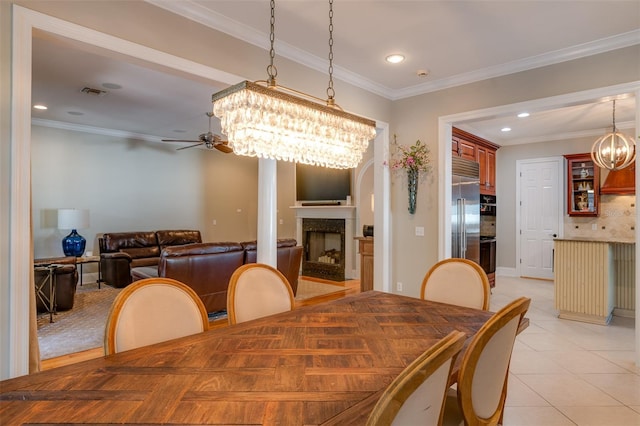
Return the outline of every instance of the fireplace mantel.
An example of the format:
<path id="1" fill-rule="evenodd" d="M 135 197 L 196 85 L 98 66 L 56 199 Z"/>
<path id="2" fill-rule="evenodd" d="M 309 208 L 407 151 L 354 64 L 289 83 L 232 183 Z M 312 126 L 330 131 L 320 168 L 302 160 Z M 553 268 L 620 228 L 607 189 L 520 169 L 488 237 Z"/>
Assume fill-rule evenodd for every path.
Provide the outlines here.
<path id="1" fill-rule="evenodd" d="M 296 214 L 296 239 L 301 242 L 303 239 L 302 220 L 306 218 L 331 219 L 345 219 L 345 278 L 350 279 L 356 278 L 355 261 L 355 246 L 354 242 L 355 232 L 356 207 L 349 205 L 336 205 L 334 206 L 291 206 L 290 208 L 294 209 Z"/>
<path id="2" fill-rule="evenodd" d="M 324 218 L 328 219 L 332 218 L 355 219 L 356 207 L 354 206 L 347 206 L 340 205 L 332 206 L 322 206 L 292 206 L 290 207 L 296 211 L 296 218 Z"/>

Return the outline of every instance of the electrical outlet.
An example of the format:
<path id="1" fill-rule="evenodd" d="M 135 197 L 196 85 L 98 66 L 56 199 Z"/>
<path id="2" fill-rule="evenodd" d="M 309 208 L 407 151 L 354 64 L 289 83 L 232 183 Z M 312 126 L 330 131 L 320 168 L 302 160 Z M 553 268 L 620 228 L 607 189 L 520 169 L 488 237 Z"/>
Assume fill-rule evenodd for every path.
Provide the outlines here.
<path id="1" fill-rule="evenodd" d="M 424 227 L 421 227 L 419 226 L 415 228 L 415 235 L 418 236 L 424 236 Z"/>
<path id="2" fill-rule="evenodd" d="M 592 230 L 595 230 L 593 231 L 597 230 L 597 225 L 598 224 L 594 223 L 592 225 Z"/>
<path id="3" fill-rule="evenodd" d="M 402 292 L 403 290 L 403 283 L 401 282 L 397 282 L 396 288 L 398 292 Z"/>
<path id="4" fill-rule="evenodd" d="M 284 224 L 284 220 L 282 219 L 280 219 L 279 222 L 280 225 L 283 225 Z"/>
<path id="5" fill-rule="evenodd" d="M 212 225 L 215 225 L 213 226 L 217 225 L 217 220 L 215 219 L 212 220 Z"/>

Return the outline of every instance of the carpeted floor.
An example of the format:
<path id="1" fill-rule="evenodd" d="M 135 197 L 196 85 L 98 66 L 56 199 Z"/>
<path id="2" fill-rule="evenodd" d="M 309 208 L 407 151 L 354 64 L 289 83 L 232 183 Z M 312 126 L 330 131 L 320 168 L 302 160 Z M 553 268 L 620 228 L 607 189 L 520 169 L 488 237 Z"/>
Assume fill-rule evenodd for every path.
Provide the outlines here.
<path id="1" fill-rule="evenodd" d="M 110 306 L 120 290 L 103 284 L 100 290 L 89 276 L 84 282 L 83 286 L 78 285 L 73 309 L 54 315 L 54 323 L 49 323 L 49 313 L 38 314 L 38 339 L 42 359 L 47 359 L 95 348 L 102 347 L 105 323 Z M 296 300 L 299 301 L 344 290 L 343 286 L 326 284 L 300 278 Z"/>

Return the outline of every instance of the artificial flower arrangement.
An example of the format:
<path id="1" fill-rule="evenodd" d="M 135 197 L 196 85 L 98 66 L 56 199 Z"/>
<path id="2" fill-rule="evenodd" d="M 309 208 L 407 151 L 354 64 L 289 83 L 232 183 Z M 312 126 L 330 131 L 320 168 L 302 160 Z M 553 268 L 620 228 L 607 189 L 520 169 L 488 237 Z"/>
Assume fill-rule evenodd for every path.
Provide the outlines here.
<path id="1" fill-rule="evenodd" d="M 394 140 L 392 144 L 393 149 L 391 161 L 389 165 L 392 171 L 406 171 L 409 199 L 408 210 L 410 214 L 414 214 L 416 209 L 418 180 L 422 171 L 423 177 L 430 173 L 432 168 L 429 148 L 418 139 L 415 144 L 408 147 L 398 144 L 396 135 L 394 133 Z"/>
<path id="2" fill-rule="evenodd" d="M 396 171 L 404 170 L 422 172 L 426 175 L 430 172 L 432 168 L 431 164 L 430 149 L 418 139 L 415 144 L 408 147 L 398 144 L 396 135 L 394 133 L 394 140 L 392 144 L 393 151 L 390 166 L 391 170 Z"/>

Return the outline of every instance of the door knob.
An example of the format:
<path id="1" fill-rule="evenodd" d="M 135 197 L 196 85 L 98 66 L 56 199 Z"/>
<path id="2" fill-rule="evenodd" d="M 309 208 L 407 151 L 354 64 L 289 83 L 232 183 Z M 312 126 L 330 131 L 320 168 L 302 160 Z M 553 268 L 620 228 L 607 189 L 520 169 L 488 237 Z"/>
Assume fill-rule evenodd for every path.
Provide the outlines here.
<path id="1" fill-rule="evenodd" d="M 551 235 L 555 238 L 557 237 L 557 234 L 556 235 L 555 233 Z"/>

